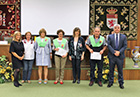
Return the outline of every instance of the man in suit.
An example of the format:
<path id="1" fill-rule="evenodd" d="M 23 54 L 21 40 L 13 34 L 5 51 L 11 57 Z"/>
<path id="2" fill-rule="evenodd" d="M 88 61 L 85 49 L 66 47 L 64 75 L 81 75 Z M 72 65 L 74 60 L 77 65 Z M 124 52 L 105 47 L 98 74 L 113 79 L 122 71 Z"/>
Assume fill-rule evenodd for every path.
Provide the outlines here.
<path id="1" fill-rule="evenodd" d="M 119 87 L 122 89 L 124 89 L 123 83 L 124 85 L 123 76 L 123 65 L 124 59 L 125 57 L 124 52 L 127 47 L 127 39 L 125 35 L 121 34 L 120 33 L 121 28 L 119 24 L 115 24 L 114 27 L 114 32 L 116 33 L 109 35 L 107 43 L 108 43 L 108 47 L 109 51 L 108 55 L 109 59 L 110 72 L 109 73 L 109 83 L 107 87 L 111 87 L 113 85 L 114 79 L 114 73 L 115 63 L 117 66 L 118 71 L 118 75 Z"/>

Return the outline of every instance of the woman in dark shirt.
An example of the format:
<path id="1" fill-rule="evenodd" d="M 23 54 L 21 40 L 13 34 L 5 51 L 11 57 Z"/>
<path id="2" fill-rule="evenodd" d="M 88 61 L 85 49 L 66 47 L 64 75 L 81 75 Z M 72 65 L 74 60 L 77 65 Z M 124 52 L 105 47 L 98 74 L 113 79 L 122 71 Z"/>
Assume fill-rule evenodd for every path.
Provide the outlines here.
<path id="1" fill-rule="evenodd" d="M 23 65 L 23 61 L 22 61 L 24 57 L 24 46 L 22 42 L 21 41 L 21 33 L 17 31 L 14 33 L 13 40 L 11 43 L 9 52 L 11 53 L 12 61 L 12 63 L 14 71 L 14 86 L 16 87 L 23 86 L 18 82 L 18 78 L 20 70 L 20 69 Z"/>
<path id="2" fill-rule="evenodd" d="M 85 46 L 85 42 L 83 38 L 81 36 L 81 31 L 77 26 L 73 31 L 73 37 L 71 37 L 71 39 L 69 41 L 69 60 L 73 61 L 72 62 L 73 76 L 73 83 L 77 82 L 76 81 L 76 75 L 78 75 L 78 79 L 77 83 L 80 84 L 80 79 L 81 67 L 80 66 L 81 62 L 84 58 L 85 48 L 86 50 Z"/>

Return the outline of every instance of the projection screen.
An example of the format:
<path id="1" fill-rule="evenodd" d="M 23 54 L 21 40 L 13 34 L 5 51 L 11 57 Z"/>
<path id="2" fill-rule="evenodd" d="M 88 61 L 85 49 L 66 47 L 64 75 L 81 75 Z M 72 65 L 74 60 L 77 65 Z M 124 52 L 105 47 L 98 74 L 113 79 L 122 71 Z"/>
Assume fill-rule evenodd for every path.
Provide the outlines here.
<path id="1" fill-rule="evenodd" d="M 58 29 L 62 29 L 65 31 L 65 35 L 71 35 L 73 34 L 73 30 L 75 27 L 79 27 L 81 30 L 81 34 L 84 35 L 88 35 L 89 33 L 89 0 L 21 0 L 21 32 L 23 36 L 27 31 L 29 31 L 34 35 L 38 35 L 41 28 L 45 28 L 47 32 L 48 35 L 56 35 L 56 33 Z"/>

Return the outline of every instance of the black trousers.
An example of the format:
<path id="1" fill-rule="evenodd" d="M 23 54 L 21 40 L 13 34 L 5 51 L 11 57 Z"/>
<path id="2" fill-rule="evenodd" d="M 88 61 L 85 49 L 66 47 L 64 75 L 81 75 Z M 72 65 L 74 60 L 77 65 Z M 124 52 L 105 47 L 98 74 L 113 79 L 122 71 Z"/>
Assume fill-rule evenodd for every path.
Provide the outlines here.
<path id="1" fill-rule="evenodd" d="M 98 71 L 98 82 L 102 80 L 102 73 L 103 63 L 103 59 L 101 60 L 90 60 L 90 81 L 95 81 L 95 67 L 97 63 Z"/>
<path id="2" fill-rule="evenodd" d="M 116 57 L 115 58 L 109 59 L 110 72 L 109 73 L 109 83 L 113 83 L 114 81 L 114 73 L 115 63 L 117 65 L 118 73 L 118 78 L 119 84 L 123 84 L 124 83 L 123 78 L 123 64 L 124 60 L 122 59 L 120 59 Z"/>
<path id="3" fill-rule="evenodd" d="M 76 77 L 78 74 L 78 80 L 80 80 L 81 69 L 80 64 L 81 66 L 81 59 L 72 58 L 72 67 L 73 73 L 73 77 L 76 81 Z"/>

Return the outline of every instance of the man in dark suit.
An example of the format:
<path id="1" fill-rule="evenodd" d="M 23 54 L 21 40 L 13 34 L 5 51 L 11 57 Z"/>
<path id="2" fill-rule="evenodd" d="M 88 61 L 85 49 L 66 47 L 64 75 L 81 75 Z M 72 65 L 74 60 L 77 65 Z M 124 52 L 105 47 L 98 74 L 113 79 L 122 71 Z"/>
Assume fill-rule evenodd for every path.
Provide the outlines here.
<path id="1" fill-rule="evenodd" d="M 109 51 L 108 55 L 109 59 L 110 72 L 109 73 L 109 83 L 107 87 L 111 87 L 113 85 L 114 79 L 114 73 L 115 63 L 117 66 L 118 71 L 118 75 L 119 87 L 122 89 L 124 89 L 123 83 L 124 85 L 123 76 L 123 65 L 124 59 L 125 57 L 124 52 L 127 47 L 127 39 L 125 35 L 121 34 L 120 33 L 121 28 L 119 24 L 115 24 L 114 27 L 114 32 L 116 33 L 109 35 L 107 43 L 108 43 L 108 47 Z"/>

